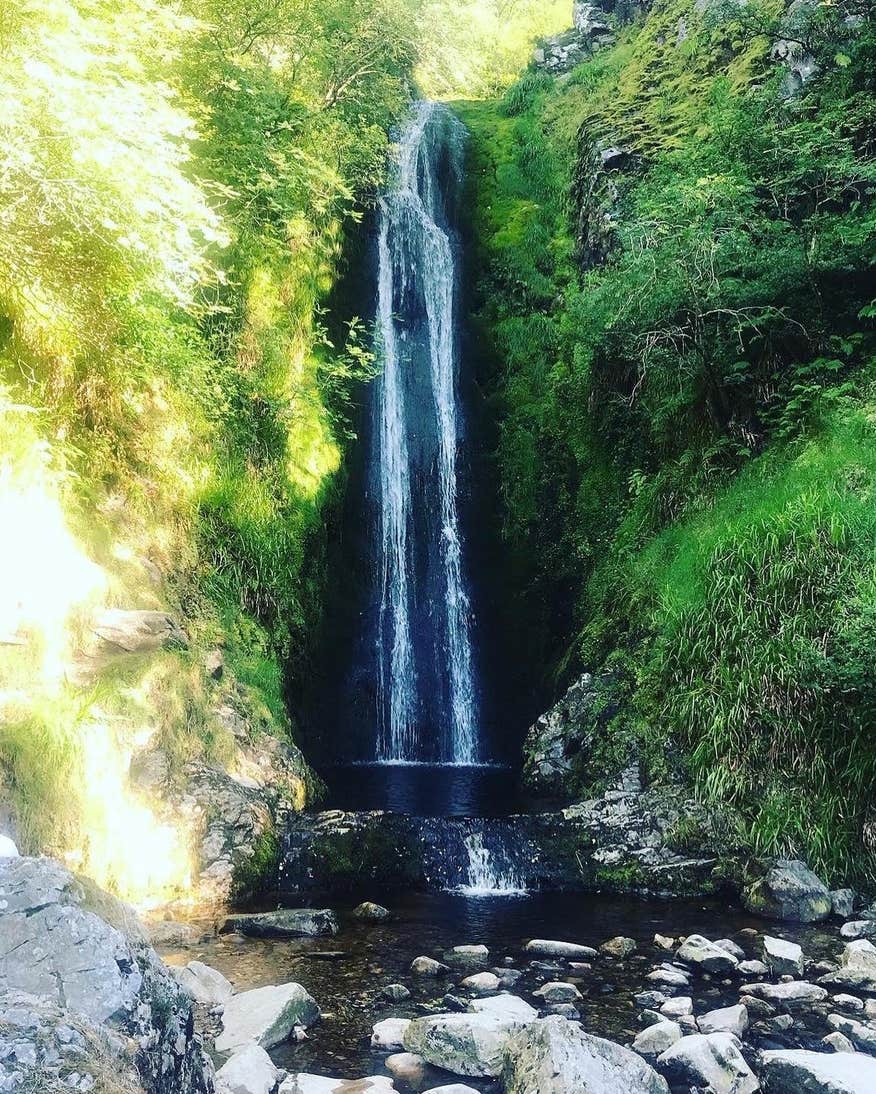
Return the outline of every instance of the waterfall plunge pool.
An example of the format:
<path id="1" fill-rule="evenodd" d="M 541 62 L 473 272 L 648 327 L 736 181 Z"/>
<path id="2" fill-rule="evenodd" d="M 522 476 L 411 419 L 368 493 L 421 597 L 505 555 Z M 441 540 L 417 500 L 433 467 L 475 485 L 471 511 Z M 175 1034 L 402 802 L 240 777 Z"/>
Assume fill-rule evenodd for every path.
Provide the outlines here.
<path id="1" fill-rule="evenodd" d="M 454 893 L 414 893 L 365 889 L 339 907 L 340 932 L 332 937 L 279 940 L 245 939 L 236 935 L 221 935 L 189 950 L 163 956 L 176 965 L 197 958 L 225 973 L 238 991 L 292 980 L 303 984 L 318 1002 L 324 1016 L 303 1042 L 286 1042 L 270 1052 L 276 1064 L 287 1069 L 349 1078 L 388 1073 L 384 1063 L 388 1053 L 370 1048 L 372 1024 L 390 1016 L 408 1017 L 448 1009 L 440 1002 L 472 969 L 457 968 L 436 979 L 412 976 L 410 962 L 420 954 L 439 958 L 454 945 L 482 943 L 490 948 L 489 966 L 501 966 L 507 957 L 524 974 L 512 991 L 539 1007 L 533 991 L 548 978 L 574 981 L 584 997 L 579 1006 L 584 1027 L 590 1032 L 629 1044 L 637 1030 L 634 994 L 647 986 L 645 975 L 668 956 L 653 943 L 655 932 L 675 937 L 700 932 L 711 938 L 732 937 L 754 956 L 752 939 L 738 932 L 750 927 L 763 932 L 765 923 L 719 900 L 650 900 L 603 894 L 560 893 L 477 899 Z M 591 971 L 565 969 L 556 977 L 531 966 L 524 944 L 533 937 L 562 939 L 596 947 L 616 934 L 632 937 L 640 951 L 624 961 L 600 957 L 593 961 Z M 836 950 L 835 931 L 816 926 L 804 927 L 781 924 L 781 936 L 800 943 L 809 957 L 817 960 Z M 696 979 L 691 990 L 697 1013 L 737 1001 L 733 989 L 717 980 Z M 378 900 L 395 913 L 391 921 L 365 923 L 348 915 L 358 899 Z M 408 1085 L 396 1080 L 397 1089 L 404 1094 L 455 1081 L 445 1073 L 431 1071 L 422 1084 Z M 411 998 L 395 1004 L 379 998 L 382 987 L 401 982 L 411 991 Z M 467 1084 L 492 1093 L 498 1085 L 466 1078 Z"/>

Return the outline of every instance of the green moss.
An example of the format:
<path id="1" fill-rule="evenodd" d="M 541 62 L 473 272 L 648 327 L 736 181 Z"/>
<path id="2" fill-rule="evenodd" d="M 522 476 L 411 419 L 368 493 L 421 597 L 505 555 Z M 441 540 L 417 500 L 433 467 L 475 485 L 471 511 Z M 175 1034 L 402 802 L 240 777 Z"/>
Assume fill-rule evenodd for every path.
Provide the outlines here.
<path id="1" fill-rule="evenodd" d="M 239 906 L 247 905 L 276 889 L 280 856 L 280 846 L 276 833 L 271 829 L 263 832 L 256 842 L 251 854 L 240 855 L 233 864 L 232 901 Z"/>

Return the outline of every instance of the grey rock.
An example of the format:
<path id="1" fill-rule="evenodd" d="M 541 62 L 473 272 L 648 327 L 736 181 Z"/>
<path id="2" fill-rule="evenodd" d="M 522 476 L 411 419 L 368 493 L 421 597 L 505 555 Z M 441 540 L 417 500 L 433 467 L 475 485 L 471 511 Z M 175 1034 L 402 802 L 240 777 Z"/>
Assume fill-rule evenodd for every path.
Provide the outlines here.
<path id="1" fill-rule="evenodd" d="M 650 982 L 660 984 L 672 988 L 685 988 L 690 986 L 690 976 L 684 971 L 671 964 L 665 963 L 646 975 L 645 979 Z"/>
<path id="2" fill-rule="evenodd" d="M 534 955 L 552 957 L 560 957 L 566 959 L 591 959 L 597 957 L 597 951 L 591 947 L 563 941 L 534 939 L 527 942 L 525 948 L 526 952 Z"/>
<path id="3" fill-rule="evenodd" d="M 448 966 L 428 956 L 421 956 L 414 959 L 411 964 L 411 970 L 413 974 L 420 976 L 425 976 L 436 977 L 449 971 Z"/>
<path id="4" fill-rule="evenodd" d="M 384 921 L 391 918 L 391 912 L 382 905 L 368 901 L 359 904 L 356 908 L 353 909 L 352 915 L 356 918 L 363 920 L 378 921 Z"/>
<path id="5" fill-rule="evenodd" d="M 649 1026 L 637 1035 L 632 1046 L 633 1050 L 646 1058 L 655 1059 L 662 1053 L 674 1045 L 682 1036 L 681 1026 L 675 1021 L 665 1020 Z"/>
<path id="6" fill-rule="evenodd" d="M 501 994 L 486 998 L 472 1000 L 467 1007 L 468 1011 L 474 1013 L 488 1014 L 510 1022 L 525 1024 L 533 1020 L 538 1016 L 538 1012 L 522 998 L 508 994 Z"/>
<path id="7" fill-rule="evenodd" d="M 471 995 L 482 996 L 491 994 L 498 991 L 500 984 L 499 979 L 493 972 L 482 972 L 467 977 L 461 981 L 459 987 Z"/>
<path id="8" fill-rule="evenodd" d="M 741 1038 L 749 1026 L 749 1016 L 744 1004 L 737 1005 L 713 1010 L 702 1015 L 697 1020 L 700 1031 L 705 1034 L 727 1032 Z"/>
<path id="9" fill-rule="evenodd" d="M 391 984 L 382 988 L 379 993 L 381 997 L 393 1002 L 398 1002 L 409 998 L 411 994 L 410 990 L 405 986 L 401 984 Z"/>
<path id="10" fill-rule="evenodd" d="M 870 920 L 856 920 L 845 923 L 840 929 L 841 937 L 849 939 L 864 938 L 876 938 L 876 921 Z"/>
<path id="11" fill-rule="evenodd" d="M 617 936 L 605 942 L 599 947 L 599 951 L 605 955 L 621 959 L 627 958 L 637 951 L 637 943 L 632 939 L 621 936 Z"/>
<path id="12" fill-rule="evenodd" d="M 848 888 L 835 890 L 830 892 L 832 909 L 832 914 L 838 918 L 847 919 L 851 917 L 854 911 L 857 895 L 854 889 Z"/>
<path id="13" fill-rule="evenodd" d="M 668 1000 L 659 1007 L 660 1014 L 668 1018 L 675 1020 L 684 1016 L 693 1014 L 693 1002 L 691 997 L 687 996 L 680 996 Z"/>
<path id="14" fill-rule="evenodd" d="M 745 990 L 747 994 L 763 1000 L 775 1006 L 790 1010 L 808 1007 L 824 1001 L 828 994 L 825 988 L 803 981 L 789 981 L 780 984 L 758 983 L 748 985 Z"/>
<path id="15" fill-rule="evenodd" d="M 728 1033 L 696 1034 L 684 1037 L 658 1058 L 659 1067 L 676 1083 L 685 1083 L 700 1087 L 709 1087 L 714 1094 L 755 1094 L 760 1084 L 741 1053 L 737 1038 Z"/>
<path id="16" fill-rule="evenodd" d="M 506 1094 L 669 1094 L 666 1082 L 637 1054 L 617 1044 L 585 1033 L 577 1023 L 571 1023 L 559 1016 L 535 1021 L 516 1034 L 509 1042 L 503 1076 Z"/>
<path id="17" fill-rule="evenodd" d="M 735 957 L 738 962 L 745 960 L 745 954 L 742 948 L 731 939 L 724 938 L 715 940 L 714 944 Z"/>
<path id="18" fill-rule="evenodd" d="M 802 974 L 804 966 L 803 952 L 800 946 L 786 940 L 765 935 L 763 939 L 763 960 L 774 975 L 779 976 L 785 975 L 798 976 Z"/>
<path id="19" fill-rule="evenodd" d="M 296 1026 L 307 1028 L 319 1019 L 320 1013 L 316 1002 L 299 983 L 287 983 L 280 985 L 270 985 L 242 992 L 226 1002 L 222 1016 L 222 1032 L 216 1040 L 216 1050 L 222 1053 L 235 1053 L 252 1042 L 267 1050 L 286 1040 Z"/>
<path id="20" fill-rule="evenodd" d="M 865 1008 L 863 1000 L 855 996 L 844 994 L 839 994 L 832 997 L 831 1004 L 834 1009 L 856 1013 L 863 1013 Z"/>
<path id="21" fill-rule="evenodd" d="M 857 1054 L 834 1053 L 830 1054 L 799 1050 L 766 1051 L 763 1055 L 763 1076 L 768 1094 L 869 1094 L 876 1089 L 876 1060 Z"/>
<path id="22" fill-rule="evenodd" d="M 383 1050 L 392 1050 L 401 1049 L 404 1045 L 404 1035 L 412 1020 L 407 1018 L 391 1017 L 374 1024 L 372 1031 L 371 1042 L 371 1047 Z"/>
<path id="23" fill-rule="evenodd" d="M 413 1019 L 404 1034 L 404 1050 L 421 1055 L 428 1063 L 459 1075 L 494 1077 L 501 1073 L 506 1044 L 522 1023 L 517 1020 L 486 1013 L 449 1013 Z"/>
<path id="24" fill-rule="evenodd" d="M 740 961 L 738 968 L 738 972 L 746 977 L 750 976 L 761 977 L 765 976 L 769 971 L 765 963 L 756 959 L 749 959 L 751 960 Z"/>
<path id="25" fill-rule="evenodd" d="M 223 925 L 223 931 L 233 931 L 246 936 L 260 938 L 310 937 L 333 935 L 339 931 L 338 919 L 331 909 L 318 909 L 300 908 L 298 909 L 282 909 L 274 912 L 245 914 L 238 914 L 227 917 Z"/>
<path id="26" fill-rule="evenodd" d="M 702 971 L 712 973 L 725 974 L 735 972 L 738 966 L 738 960 L 724 949 L 700 935 L 690 935 L 676 952 L 676 959 L 686 964 L 694 966 Z"/>
<path id="27" fill-rule="evenodd" d="M 224 1064 L 216 1074 L 216 1094 L 271 1094 L 277 1084 L 279 1073 L 265 1050 L 255 1045 L 248 1045 Z"/>
<path id="28" fill-rule="evenodd" d="M 233 986 L 222 973 L 195 959 L 182 967 L 169 969 L 173 976 L 195 1001 L 203 1005 L 212 1006 L 224 1004 L 233 994 Z"/>
<path id="29" fill-rule="evenodd" d="M 405 1052 L 391 1054 L 385 1059 L 384 1065 L 391 1074 L 393 1078 L 419 1089 L 424 1085 L 427 1065 L 425 1060 L 417 1054 Z"/>
<path id="30" fill-rule="evenodd" d="M 779 860 L 757 881 L 744 893 L 744 903 L 748 910 L 768 918 L 807 923 L 823 920 L 830 915 L 832 907 L 831 895 L 824 883 L 800 860 Z"/>
<path id="31" fill-rule="evenodd" d="M 838 1014 L 829 1014 L 827 1018 L 828 1024 L 833 1030 L 843 1034 L 859 1049 L 872 1055 L 876 1055 L 876 1029 L 869 1025 Z"/>
<path id="32" fill-rule="evenodd" d="M 547 1004 L 576 1002 L 582 998 L 581 993 L 575 985 L 564 982 L 550 982 L 543 985 L 533 993 L 536 997 L 540 998 Z"/>
<path id="33" fill-rule="evenodd" d="M 847 1037 L 838 1031 L 835 1031 L 822 1038 L 821 1044 L 825 1046 L 826 1050 L 832 1052 L 856 1052 L 855 1047 Z"/>
<path id="34" fill-rule="evenodd" d="M 841 964 L 840 968 L 821 977 L 819 983 L 847 987 L 856 990 L 876 993 L 876 947 L 869 940 L 861 938 L 847 943 L 840 958 Z"/>

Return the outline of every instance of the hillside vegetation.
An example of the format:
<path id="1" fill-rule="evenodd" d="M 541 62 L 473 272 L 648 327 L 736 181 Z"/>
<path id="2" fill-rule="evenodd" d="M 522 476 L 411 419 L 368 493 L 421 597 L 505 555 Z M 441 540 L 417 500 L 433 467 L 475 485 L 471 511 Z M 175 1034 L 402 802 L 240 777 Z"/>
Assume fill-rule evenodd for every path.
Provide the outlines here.
<path id="1" fill-rule="evenodd" d="M 680 765 L 694 776 L 703 793 L 738 805 L 757 851 L 802 855 L 832 876 L 875 879 L 876 861 L 863 849 L 876 781 L 876 662 L 876 436 L 873 317 L 876 38 L 866 5 L 795 5 L 792 27 L 775 5 L 726 5 L 657 0 L 647 13 L 617 30 L 614 42 L 559 79 L 533 67 L 498 103 L 461 103 L 460 112 L 472 131 L 470 185 L 476 290 L 472 323 L 484 350 L 479 371 L 502 427 L 496 456 L 513 588 L 528 612 L 529 659 L 548 667 L 545 690 L 554 692 L 584 666 L 607 674 L 626 701 L 611 727 L 619 748 L 634 739 L 653 777 Z M 817 74 L 790 95 L 787 70 L 771 53 L 784 35 L 817 64 Z"/>

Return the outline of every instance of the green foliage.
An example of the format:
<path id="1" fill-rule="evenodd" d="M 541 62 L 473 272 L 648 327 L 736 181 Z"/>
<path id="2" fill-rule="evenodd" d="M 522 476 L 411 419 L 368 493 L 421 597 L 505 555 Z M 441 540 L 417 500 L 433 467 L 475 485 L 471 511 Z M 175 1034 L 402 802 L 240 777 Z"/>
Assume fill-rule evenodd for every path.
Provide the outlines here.
<path id="1" fill-rule="evenodd" d="M 867 652 L 874 611 L 873 441 L 869 398 L 875 352 L 869 280 L 876 223 L 873 94 L 874 35 L 868 17 L 851 38 L 841 12 L 821 13 L 810 39 L 823 71 L 796 100 L 779 94 L 782 73 L 766 66 L 777 13 L 749 8 L 735 21 L 713 9 L 706 18 L 680 0 L 656 4 L 646 20 L 553 87 L 530 72 L 495 111 L 464 105 L 462 112 L 471 129 L 476 278 L 474 321 L 488 349 L 481 372 L 500 421 L 498 459 L 513 586 L 550 672 L 564 680 L 583 665 L 622 664 L 637 686 L 625 719 L 653 754 L 673 736 L 704 793 L 741 806 L 757 850 L 800 853 L 830 874 L 873 878 L 876 867 L 861 854 L 861 830 L 871 807 L 876 755 L 864 727 L 873 720 L 874 665 Z M 598 222 L 600 203 L 612 199 L 609 262 L 582 273 L 573 264 L 571 191 Z M 590 174 L 599 139 L 637 155 L 631 170 L 613 176 L 617 196 Z"/>

